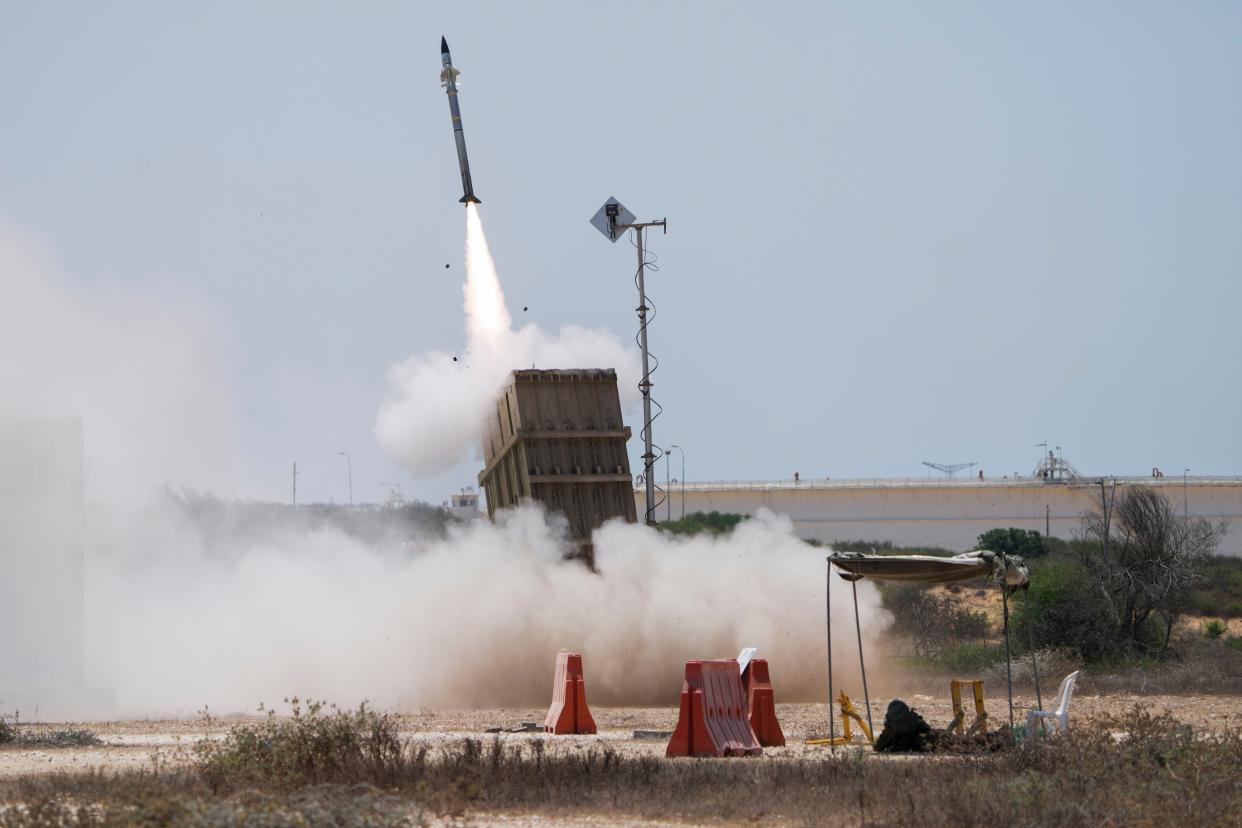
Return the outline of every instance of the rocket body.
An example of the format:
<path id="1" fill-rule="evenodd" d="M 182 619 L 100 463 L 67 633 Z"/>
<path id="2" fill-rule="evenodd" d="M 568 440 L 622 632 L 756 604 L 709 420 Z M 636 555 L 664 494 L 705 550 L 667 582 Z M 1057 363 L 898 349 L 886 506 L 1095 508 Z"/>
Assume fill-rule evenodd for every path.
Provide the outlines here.
<path id="1" fill-rule="evenodd" d="M 441 52 L 442 63 L 441 82 L 447 93 L 463 188 L 463 195 L 459 201 L 466 204 L 481 202 L 474 194 L 467 152 L 465 144 L 456 81 L 459 72 L 453 67 L 446 39 L 442 37 Z"/>

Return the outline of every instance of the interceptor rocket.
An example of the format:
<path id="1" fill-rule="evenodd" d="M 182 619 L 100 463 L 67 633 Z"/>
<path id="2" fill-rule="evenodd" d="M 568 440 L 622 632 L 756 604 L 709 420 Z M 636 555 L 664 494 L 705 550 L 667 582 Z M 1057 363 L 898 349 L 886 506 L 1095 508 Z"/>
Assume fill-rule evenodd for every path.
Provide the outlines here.
<path id="1" fill-rule="evenodd" d="M 445 88 L 449 102 L 452 123 L 464 193 L 459 202 L 466 204 L 473 203 L 481 203 L 474 193 L 462 126 L 456 78 L 460 73 L 453 67 L 447 40 L 442 36 L 441 55 L 443 68 L 440 76 L 441 84 Z"/>

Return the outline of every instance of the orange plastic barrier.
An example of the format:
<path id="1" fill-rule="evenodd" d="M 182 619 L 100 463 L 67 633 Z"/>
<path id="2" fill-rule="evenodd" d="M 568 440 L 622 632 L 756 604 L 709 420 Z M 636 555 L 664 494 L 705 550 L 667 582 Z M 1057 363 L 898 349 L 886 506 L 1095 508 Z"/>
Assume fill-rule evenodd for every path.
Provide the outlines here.
<path id="1" fill-rule="evenodd" d="M 752 659 L 742 675 L 742 679 L 749 723 L 760 745 L 765 747 L 784 746 L 786 742 L 775 713 L 774 694 L 769 675 L 767 659 Z"/>
<path id="2" fill-rule="evenodd" d="M 666 756 L 732 756 L 759 755 L 763 751 L 746 717 L 746 702 L 737 660 L 686 661 L 678 722 L 666 750 Z"/>
<path id="3" fill-rule="evenodd" d="M 596 725 L 586 703 L 582 656 L 576 653 L 560 652 L 557 657 L 552 702 L 544 722 L 544 731 L 555 734 L 596 734 Z"/>

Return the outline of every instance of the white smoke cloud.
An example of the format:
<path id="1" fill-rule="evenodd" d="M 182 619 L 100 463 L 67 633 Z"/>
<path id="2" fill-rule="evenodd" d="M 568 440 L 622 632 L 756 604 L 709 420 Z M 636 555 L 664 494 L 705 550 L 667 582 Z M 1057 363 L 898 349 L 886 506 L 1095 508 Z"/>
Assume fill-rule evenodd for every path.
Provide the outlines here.
<path id="1" fill-rule="evenodd" d="M 816 700 L 825 697 L 824 553 L 797 540 L 787 519 L 765 514 L 743 524 L 730 536 L 677 539 L 639 525 L 609 524 L 596 535 L 597 574 L 563 558 L 564 545 L 534 507 L 507 513 L 498 525 L 478 521 L 407 553 L 365 544 L 330 529 L 262 541 L 232 536 L 227 558 L 207 557 L 186 527 L 167 522 L 145 540 L 165 545 L 170 533 L 178 537 L 178 555 L 163 558 L 135 553 L 132 532 L 127 530 L 126 555 L 108 556 L 89 571 L 88 644 L 95 680 L 112 689 L 124 713 L 190 713 L 206 704 L 217 710 L 245 710 L 294 694 L 350 703 L 367 699 L 385 708 L 539 706 L 549 702 L 555 652 L 567 648 L 584 654 L 590 701 L 601 704 L 676 704 L 685 659 L 735 656 L 741 646 L 757 646 L 770 663 L 779 701 Z M 837 683 L 848 687 L 856 663 L 850 586 L 838 579 L 833 588 Z M 871 651 L 887 620 L 873 585 L 858 584 L 866 645 Z"/>
<path id="2" fill-rule="evenodd" d="M 334 528 L 307 528 L 306 513 L 275 505 L 149 502 L 157 486 L 228 477 L 219 460 L 232 456 L 227 388 L 203 324 L 179 305 L 72 287 L 36 249 L 7 234 L 0 237 L 0 418 L 75 415 L 84 421 L 88 475 L 105 501 L 86 508 L 56 498 L 75 482 L 55 479 L 46 461 L 3 479 L 13 486 L 46 488 L 43 505 L 61 503 L 61 516 L 0 513 L 0 566 L 13 588 L 0 597 L 0 652 L 7 669 L 0 677 L 0 697 L 12 704 L 11 690 L 26 691 L 46 716 L 192 714 L 203 707 L 246 711 L 294 694 L 350 703 L 365 699 L 393 708 L 540 705 L 549 701 L 554 653 L 566 647 L 583 652 L 592 703 L 675 704 L 685 659 L 730 656 L 750 644 L 770 659 L 779 700 L 821 699 L 824 685 L 824 555 L 797 540 L 787 520 L 765 515 L 745 523 L 729 537 L 671 538 L 639 525 L 609 524 L 595 535 L 598 575 L 564 559 L 564 539 L 535 506 L 407 544 L 390 539 L 368 543 Z M 572 327 L 550 336 L 531 326 L 512 331 L 498 287 L 484 279 L 468 286 L 482 292 L 469 300 L 471 357 L 464 370 L 428 355 L 399 367 L 395 397 L 381 414 L 379 427 L 416 467 L 455 458 L 475 442 L 476 407 L 489 404 L 496 383 L 514 365 L 617 367 L 634 375 L 631 356 L 608 335 Z M 852 653 L 852 607 L 846 590 L 833 598 L 837 647 Z M 886 620 L 872 586 L 859 585 L 868 647 Z M 58 679 L 31 653 L 59 653 Z M 838 658 L 839 682 L 847 682 L 851 659 Z M 63 553 L 49 571 L 49 552 Z"/>
<path id="3" fill-rule="evenodd" d="M 209 327 L 183 303 L 146 299 L 118 291 L 75 287 L 61 276 L 45 249 L 12 231 L 0 227 L 0 421 L 60 417 L 81 417 L 85 428 L 87 497 L 135 501 L 147 497 L 153 488 L 169 482 L 206 487 L 225 484 L 238 469 L 231 427 L 231 403 L 224 374 L 212 353 Z"/>
<path id="4" fill-rule="evenodd" d="M 610 333 L 569 325 L 552 334 L 530 324 L 514 330 L 475 204 L 467 206 L 466 277 L 464 292 L 467 343 L 457 362 L 449 353 L 433 352 L 409 358 L 389 371 L 389 393 L 377 416 L 375 435 L 388 452 L 415 474 L 433 476 L 478 453 L 481 424 L 510 370 L 530 368 L 616 368 L 624 404 L 632 399 L 639 374 L 635 353 Z"/>

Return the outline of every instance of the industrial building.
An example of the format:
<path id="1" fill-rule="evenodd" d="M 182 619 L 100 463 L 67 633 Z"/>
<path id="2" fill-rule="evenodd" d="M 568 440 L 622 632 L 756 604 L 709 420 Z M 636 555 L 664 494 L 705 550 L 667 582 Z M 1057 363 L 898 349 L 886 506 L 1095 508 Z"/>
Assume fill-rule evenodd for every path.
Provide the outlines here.
<path id="1" fill-rule="evenodd" d="M 636 507 L 631 491 L 632 480 L 626 444 L 632 432 L 623 423 L 615 370 L 609 369 L 571 370 L 530 370 L 514 371 L 496 400 L 483 432 L 484 468 L 477 478 L 485 491 L 489 517 L 494 517 L 498 509 L 511 508 L 524 501 L 540 501 L 549 511 L 564 515 L 579 555 L 592 560 L 591 532 L 613 517 L 636 522 Z"/>
<path id="2" fill-rule="evenodd" d="M 867 540 L 890 541 L 895 545 L 937 547 L 960 551 L 973 549 L 978 535 L 997 527 L 1025 528 L 1067 539 L 1081 531 L 1082 514 L 1100 505 L 1099 476 L 1082 475 L 1074 479 L 1014 478 L 940 478 L 738 481 L 673 483 L 666 504 L 658 510 L 660 519 L 698 511 L 753 514 L 762 509 L 789 516 L 799 537 L 826 542 Z M 1155 486 L 1189 515 L 1227 523 L 1229 528 L 1218 549 L 1221 554 L 1242 555 L 1242 477 L 1121 477 L 1105 476 L 1109 484 Z M 634 489 L 635 503 L 642 504 L 642 487 Z"/>

